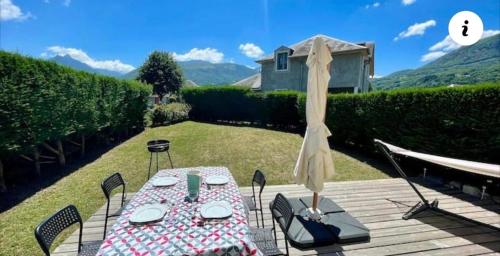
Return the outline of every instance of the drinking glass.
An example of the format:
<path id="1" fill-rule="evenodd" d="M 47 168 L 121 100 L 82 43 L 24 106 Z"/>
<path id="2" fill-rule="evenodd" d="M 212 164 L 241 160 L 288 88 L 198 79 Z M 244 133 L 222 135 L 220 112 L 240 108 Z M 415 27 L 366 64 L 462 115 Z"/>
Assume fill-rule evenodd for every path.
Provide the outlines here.
<path id="1" fill-rule="evenodd" d="M 200 188 L 201 184 L 201 176 L 200 171 L 189 171 L 187 175 L 188 192 L 188 196 L 192 203 L 193 202 L 194 202 L 199 195 Z"/>

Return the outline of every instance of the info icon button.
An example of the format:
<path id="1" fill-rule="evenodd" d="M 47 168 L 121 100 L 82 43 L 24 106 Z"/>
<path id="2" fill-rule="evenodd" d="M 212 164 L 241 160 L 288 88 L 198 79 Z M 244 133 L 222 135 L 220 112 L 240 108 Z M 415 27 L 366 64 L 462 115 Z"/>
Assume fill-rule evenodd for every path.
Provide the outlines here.
<path id="1" fill-rule="evenodd" d="M 451 19 L 448 27 L 450 36 L 453 41 L 458 44 L 464 46 L 472 45 L 481 39 L 483 32 L 483 23 L 480 17 L 476 13 L 469 11 L 462 11 L 455 14 Z"/>

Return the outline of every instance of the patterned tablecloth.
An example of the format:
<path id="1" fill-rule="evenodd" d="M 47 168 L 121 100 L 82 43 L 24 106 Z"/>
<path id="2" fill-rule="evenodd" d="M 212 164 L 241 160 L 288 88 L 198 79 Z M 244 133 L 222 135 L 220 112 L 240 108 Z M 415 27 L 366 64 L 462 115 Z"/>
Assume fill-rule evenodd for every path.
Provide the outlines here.
<path id="1" fill-rule="evenodd" d="M 137 192 L 107 235 L 97 255 L 244 255 L 262 255 L 251 240 L 246 210 L 238 187 L 229 170 L 224 167 L 197 167 L 193 168 L 173 169 L 160 171 Z M 203 178 L 213 175 L 224 175 L 230 178 L 229 184 L 210 188 L 203 184 L 200 191 L 199 202 L 195 205 L 183 201 L 187 193 L 187 180 L 186 173 L 191 170 L 199 170 Z M 155 203 L 166 200 L 172 206 L 162 222 L 140 226 L 129 225 L 129 218 L 136 208 L 148 203 Z M 203 222 L 199 216 L 199 208 L 202 204 L 214 200 L 227 200 L 233 207 L 233 214 L 229 219 Z M 158 188 L 152 186 L 151 181 L 160 176 L 177 176 L 180 180 L 175 186 Z"/>

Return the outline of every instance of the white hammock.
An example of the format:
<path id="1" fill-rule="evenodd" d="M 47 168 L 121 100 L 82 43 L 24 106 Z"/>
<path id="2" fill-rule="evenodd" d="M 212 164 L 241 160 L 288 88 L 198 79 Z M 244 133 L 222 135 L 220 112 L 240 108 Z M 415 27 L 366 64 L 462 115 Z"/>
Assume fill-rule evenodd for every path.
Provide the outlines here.
<path id="1" fill-rule="evenodd" d="M 416 152 L 401 148 L 382 141 L 375 138 L 375 142 L 381 143 L 385 146 L 392 152 L 397 154 L 404 155 L 419 159 L 441 165 L 453 168 L 482 175 L 491 176 L 491 177 L 500 178 L 500 165 L 469 161 L 465 160 L 449 158 Z"/>

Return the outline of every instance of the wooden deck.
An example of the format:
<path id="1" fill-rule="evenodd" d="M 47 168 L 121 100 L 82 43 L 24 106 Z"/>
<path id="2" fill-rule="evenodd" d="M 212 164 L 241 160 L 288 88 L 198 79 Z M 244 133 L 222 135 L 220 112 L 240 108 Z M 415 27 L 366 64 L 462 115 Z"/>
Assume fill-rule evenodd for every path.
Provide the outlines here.
<path id="1" fill-rule="evenodd" d="M 450 217 L 427 212 L 419 215 L 417 219 L 405 220 L 401 219 L 402 214 L 418 201 L 417 196 L 406 183 L 403 179 L 385 179 L 381 180 L 336 182 L 326 184 L 325 189 L 321 194 L 333 200 L 370 229 L 371 235 L 371 242 L 337 245 L 302 251 L 291 247 L 290 255 L 396 255 L 400 254 L 411 255 L 500 255 L 500 232 L 488 228 Z M 463 194 L 458 191 L 449 189 L 443 187 L 433 188 L 417 185 L 427 199 L 439 199 L 440 207 L 473 219 L 500 227 L 500 206 L 489 200 L 480 200 Z M 279 191 L 289 197 L 295 197 L 312 194 L 302 186 L 294 185 L 280 185 L 278 186 L 267 186 L 264 190 L 263 199 L 266 227 L 271 227 L 271 217 L 267 204 Z M 83 237 L 84 241 L 98 240 L 102 239 L 104 206 L 85 222 Z M 78 233 L 76 232 L 56 249 L 54 255 L 75 255 L 78 238 Z M 285 251 L 283 235 L 279 230 L 278 235 L 279 246 Z M 251 187 L 240 187 L 242 194 L 251 194 Z M 251 225 L 256 225 L 255 214 L 251 213 Z M 118 197 L 111 206 L 118 207 Z M 110 228 L 114 221 L 110 221 Z"/>

